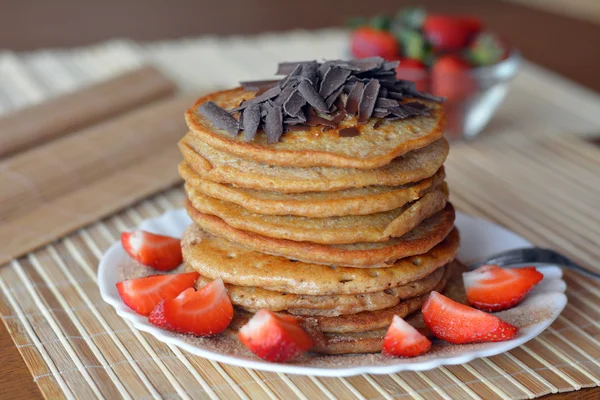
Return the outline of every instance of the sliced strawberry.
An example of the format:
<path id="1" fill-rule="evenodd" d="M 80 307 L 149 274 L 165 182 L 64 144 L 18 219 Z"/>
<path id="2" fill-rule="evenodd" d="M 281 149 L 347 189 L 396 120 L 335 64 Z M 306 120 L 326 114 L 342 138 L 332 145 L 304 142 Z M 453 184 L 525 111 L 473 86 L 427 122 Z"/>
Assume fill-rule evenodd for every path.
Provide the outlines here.
<path id="1" fill-rule="evenodd" d="M 257 312 L 239 331 L 238 336 L 241 342 L 256 355 L 265 360 L 273 362 L 285 362 L 295 358 L 309 349 L 313 344 L 311 339 L 294 317 L 287 315 L 276 314 L 267 310 L 263 309 Z"/>
<path id="2" fill-rule="evenodd" d="M 520 302 L 527 293 L 538 283 L 543 279 L 543 275 L 535 267 L 515 268 L 501 268 L 496 265 L 486 265 L 470 272 L 463 273 L 463 278 L 468 302 L 472 305 L 485 311 L 492 312 L 504 310 L 513 307 Z"/>
<path id="3" fill-rule="evenodd" d="M 448 342 L 458 344 L 482 342 L 492 342 L 508 340 L 516 336 L 518 328 L 492 315 L 459 303 L 433 291 L 422 307 L 423 318 L 425 323 L 435 336 Z"/>
<path id="4" fill-rule="evenodd" d="M 159 235 L 143 231 L 132 231 L 121 233 L 121 243 L 127 253 L 135 260 L 144 265 L 160 271 L 169 271 L 179 266 L 182 262 L 182 253 L 179 239 L 167 236 Z"/>
<path id="5" fill-rule="evenodd" d="M 198 336 L 206 336 L 219 333 L 226 329 L 230 323 L 233 317 L 233 308 L 222 279 L 217 279 L 189 296 L 187 294 L 181 298 L 177 298 L 170 300 L 166 300 L 163 307 L 164 319 L 167 325 L 173 330 L 183 333 L 192 334 Z"/>
<path id="6" fill-rule="evenodd" d="M 196 272 L 187 273 L 172 275 L 158 275 L 118 282 L 116 285 L 118 291 L 125 304 L 138 313 L 147 317 L 161 300 L 169 300 L 174 298 L 186 289 L 192 287 L 200 275 Z"/>
<path id="7" fill-rule="evenodd" d="M 174 330 L 174 327 L 169 324 L 164 317 L 164 300 L 161 300 L 155 307 L 152 311 L 148 317 L 148 321 L 154 325 L 160 328 L 168 330 Z M 182 304 L 189 300 L 196 292 L 196 291 L 192 286 L 182 292 L 176 297 L 173 300 L 181 303 Z"/>
<path id="8" fill-rule="evenodd" d="M 406 357 L 415 357 L 423 354 L 429 351 L 431 347 L 431 341 L 423 335 L 411 325 L 398 316 L 394 316 L 391 324 L 384 339 L 383 348 L 382 353 L 387 356 Z"/>

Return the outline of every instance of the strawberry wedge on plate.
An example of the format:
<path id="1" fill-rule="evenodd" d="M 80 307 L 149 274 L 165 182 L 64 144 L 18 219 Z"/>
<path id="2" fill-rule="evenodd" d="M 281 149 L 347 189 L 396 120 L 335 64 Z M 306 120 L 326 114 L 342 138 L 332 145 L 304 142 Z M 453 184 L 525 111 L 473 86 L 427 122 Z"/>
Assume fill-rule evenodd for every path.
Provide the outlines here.
<path id="1" fill-rule="evenodd" d="M 171 271 L 183 262 L 180 243 L 180 239 L 167 236 L 155 234 L 149 232 L 138 230 L 139 231 L 123 232 L 121 235 L 121 243 L 126 252 L 135 260 L 145 266 L 161 271 Z"/>
<path id="2" fill-rule="evenodd" d="M 297 357 L 312 347 L 313 343 L 309 336 L 299 324 L 293 316 L 277 314 L 261 308 L 239 331 L 238 336 L 241 342 L 256 355 L 265 360 L 275 362 L 285 362 Z"/>
<path id="3" fill-rule="evenodd" d="M 118 282 L 116 286 L 120 296 L 125 304 L 139 314 L 148 316 L 151 312 L 161 300 L 169 300 L 174 298 L 187 288 L 191 288 L 195 283 L 199 276 L 197 272 L 186 273 L 173 275 L 158 275 L 135 279 Z"/>
<path id="4" fill-rule="evenodd" d="M 162 323 L 169 329 L 177 332 L 201 336 L 209 336 L 222 332 L 229 326 L 234 314 L 233 306 L 227 294 L 226 289 L 222 280 L 218 279 L 198 290 L 193 292 L 188 290 L 175 298 L 166 300 L 161 304 L 163 316 L 160 316 L 161 309 L 153 310 L 153 321 Z M 164 318 L 164 322 L 160 319 Z"/>
<path id="5" fill-rule="evenodd" d="M 454 301 L 438 292 L 433 291 L 422 307 L 423 321 L 436 337 L 451 343 L 458 344 L 485 342 L 493 342 L 509 340 L 515 337 L 518 332 L 518 328 L 502 320 L 495 316 Z"/>
<path id="6" fill-rule="evenodd" d="M 518 304 L 532 288 L 542 280 L 543 276 L 535 267 L 513 268 L 502 268 L 496 265 L 485 265 L 470 272 L 463 273 L 463 278 L 468 302 L 475 307 L 488 312 L 495 312 L 511 308 Z"/>
<path id="7" fill-rule="evenodd" d="M 393 319 L 391 324 L 384 339 L 382 353 L 387 356 L 404 357 L 415 357 L 423 354 L 429 351 L 432 344 L 430 340 L 423 335 L 414 327 L 396 315 Z"/>

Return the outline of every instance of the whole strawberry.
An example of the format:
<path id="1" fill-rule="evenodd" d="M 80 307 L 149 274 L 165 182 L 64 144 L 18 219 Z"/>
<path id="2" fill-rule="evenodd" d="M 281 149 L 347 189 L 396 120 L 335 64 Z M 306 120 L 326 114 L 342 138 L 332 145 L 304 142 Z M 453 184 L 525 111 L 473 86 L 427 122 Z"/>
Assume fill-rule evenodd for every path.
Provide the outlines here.
<path id="1" fill-rule="evenodd" d="M 400 62 L 396 70 L 396 75 L 398 79 L 407 80 L 415 82 L 417 91 L 428 92 L 428 74 L 426 65 L 422 61 L 415 59 L 405 58 L 399 60 Z"/>
<path id="2" fill-rule="evenodd" d="M 389 32 L 376 29 L 369 27 L 363 27 L 353 31 L 351 38 L 351 49 L 352 55 L 356 58 L 364 58 L 378 56 L 390 60 L 396 58 L 400 51 L 400 47 L 395 37 Z"/>
<path id="3" fill-rule="evenodd" d="M 476 83 L 471 74 L 471 65 L 457 55 L 449 54 L 440 57 L 435 61 L 431 69 L 431 90 L 434 95 L 445 97 L 449 102 L 461 100 L 468 97 L 476 91 Z"/>
<path id="4" fill-rule="evenodd" d="M 470 18 L 458 17 L 446 15 L 435 14 L 431 14 L 426 17 L 423 26 L 423 30 L 426 38 L 437 52 L 449 52 L 458 51 L 468 46 L 471 39 L 482 26 L 476 24 L 477 20 Z"/>

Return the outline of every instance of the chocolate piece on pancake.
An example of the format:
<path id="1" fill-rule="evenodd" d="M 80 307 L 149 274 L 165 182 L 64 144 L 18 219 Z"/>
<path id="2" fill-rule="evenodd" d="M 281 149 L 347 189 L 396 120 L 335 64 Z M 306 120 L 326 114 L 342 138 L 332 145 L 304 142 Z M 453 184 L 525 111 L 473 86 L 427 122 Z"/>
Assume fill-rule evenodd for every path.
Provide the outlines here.
<path id="1" fill-rule="evenodd" d="M 219 183 L 228 184 L 250 189 L 288 193 L 335 191 L 351 188 L 360 188 L 375 185 L 393 186 L 409 184 L 431 177 L 443 164 L 448 154 L 449 148 L 448 142 L 443 138 L 425 147 L 415 150 L 395 159 L 381 168 L 366 170 L 351 168 L 315 167 L 288 167 L 274 166 L 243 159 L 211 147 L 188 132 L 178 145 L 186 163 L 204 179 Z"/>
<path id="2" fill-rule="evenodd" d="M 359 188 L 351 188 L 333 192 L 310 192 L 289 194 L 278 192 L 244 188 L 229 184 L 221 184 L 204 179 L 185 163 L 180 163 L 179 168 L 179 174 L 190 186 L 208 196 L 218 199 L 231 202 L 243 207 L 248 211 L 264 215 L 292 215 L 305 217 L 318 218 L 352 215 L 367 215 L 392 210 L 420 198 L 426 194 L 440 187 L 445 176 L 444 168 L 440 169 L 431 177 L 412 184 L 397 186 L 386 186 L 378 185 Z"/>
<path id="3" fill-rule="evenodd" d="M 375 292 L 403 285 L 422 278 L 453 260 L 458 249 L 459 239 L 457 231 L 453 231 L 448 237 L 425 253 L 400 259 L 384 267 L 372 268 L 335 267 L 298 261 L 251 250 L 240 245 L 217 236 L 212 235 L 194 225 L 185 231 L 182 240 L 182 250 L 184 262 L 203 276 L 210 279 L 222 278 L 225 283 L 242 286 L 259 287 L 270 290 L 291 293 L 313 295 L 356 294 Z"/>
<path id="4" fill-rule="evenodd" d="M 350 244 L 360 242 L 383 242 L 395 237 L 400 237 L 417 227 L 421 222 L 443 209 L 447 202 L 447 194 L 441 189 L 427 193 L 421 198 L 389 211 L 368 215 L 321 218 L 311 218 L 286 215 L 282 216 L 264 215 L 253 213 L 236 204 L 210 197 L 196 190 L 190 185 L 186 184 L 185 188 L 187 196 L 193 207 L 200 212 L 218 217 L 231 227 L 273 238 L 284 239 L 301 242 L 306 241 L 319 244 Z"/>

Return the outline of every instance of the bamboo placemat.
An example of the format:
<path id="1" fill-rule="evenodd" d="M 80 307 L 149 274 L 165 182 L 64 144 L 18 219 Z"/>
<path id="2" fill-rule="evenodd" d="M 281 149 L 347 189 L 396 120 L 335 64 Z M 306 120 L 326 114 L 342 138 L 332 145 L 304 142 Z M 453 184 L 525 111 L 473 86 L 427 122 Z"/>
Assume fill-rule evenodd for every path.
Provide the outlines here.
<path id="1" fill-rule="evenodd" d="M 152 336 L 135 330 L 100 299 L 96 282 L 96 270 L 99 258 L 121 231 L 170 208 L 182 206 L 183 192 L 179 187 L 164 192 L 16 260 L 0 269 L 0 312 L 14 340 L 46 398 L 333 398 L 528 398 L 600 384 L 600 283 L 566 271 L 569 303 L 561 317 L 539 337 L 511 352 L 461 365 L 444 367 L 429 371 L 339 378 L 318 378 L 260 372 L 208 361 L 156 341 Z M 600 151 L 571 134 L 592 133 L 600 124 L 600 97 L 528 63 L 516 80 L 509 97 L 481 139 L 471 144 L 454 144 L 447 166 L 453 202 L 462 211 L 500 223 L 541 245 L 556 248 L 591 268 L 597 268 L 600 255 Z M 219 40 L 208 38 L 141 46 L 128 42 L 112 42 L 98 47 L 60 53 L 0 54 L 0 104 L 5 110 L 38 101 L 64 89 L 68 80 L 73 85 L 93 81 L 146 62 L 154 63 L 187 90 L 198 92 L 233 84 L 235 80 L 267 77 L 277 59 L 302 59 L 318 57 L 342 57 L 343 34 L 333 31 L 315 33 L 297 32 L 284 35 Z"/>

